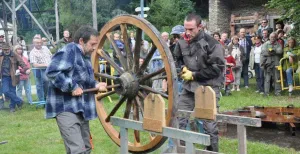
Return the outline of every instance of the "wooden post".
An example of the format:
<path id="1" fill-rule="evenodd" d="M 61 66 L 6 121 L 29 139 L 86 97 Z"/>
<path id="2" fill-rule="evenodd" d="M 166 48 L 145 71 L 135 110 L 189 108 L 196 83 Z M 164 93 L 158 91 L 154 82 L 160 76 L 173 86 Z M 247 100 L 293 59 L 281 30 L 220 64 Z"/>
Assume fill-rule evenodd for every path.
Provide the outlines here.
<path id="1" fill-rule="evenodd" d="M 92 9 L 93 23 L 93 28 L 97 30 L 98 32 L 97 26 L 98 28 L 97 21 L 97 12 L 96 5 L 97 7 L 96 2 L 96 0 L 92 0 Z"/>
<path id="2" fill-rule="evenodd" d="M 239 154 L 247 154 L 247 144 L 246 131 L 246 127 L 243 125 L 238 124 L 237 127 L 238 142 L 238 146 Z"/>
<path id="3" fill-rule="evenodd" d="M 11 6 L 12 12 L 12 17 L 13 31 L 13 40 L 12 44 L 15 45 L 16 45 L 17 39 L 17 33 L 16 18 L 16 11 L 15 4 L 15 0 L 12 0 L 12 8 Z"/>
<path id="4" fill-rule="evenodd" d="M 37 20 L 30 11 L 25 4 L 22 5 L 23 7 L 26 11 L 31 17 L 41 30 L 43 33 L 48 39 L 48 41 L 49 39 L 51 43 L 55 48 L 55 45 L 53 41 L 49 36 L 48 34 L 44 29 L 39 23 Z M 18 1 L 22 2 L 20 0 Z"/>
<path id="5" fill-rule="evenodd" d="M 6 8 L 3 2 L 2 1 L 3 15 L 3 23 L 1 20 L 2 27 L 4 28 L 8 28 L 7 23 L 7 19 Z M 9 42 L 8 35 L 8 31 L 6 30 L 8 29 L 4 30 L 5 37 L 5 41 L 8 42 Z"/>
<path id="6" fill-rule="evenodd" d="M 127 128 L 123 127 L 121 127 L 120 130 L 120 135 L 121 145 L 120 154 L 128 154 L 128 132 Z"/>
<path id="7" fill-rule="evenodd" d="M 59 33 L 59 22 L 58 7 L 58 0 L 55 0 L 55 11 L 56 25 L 56 42 L 59 41 L 60 38 Z"/>

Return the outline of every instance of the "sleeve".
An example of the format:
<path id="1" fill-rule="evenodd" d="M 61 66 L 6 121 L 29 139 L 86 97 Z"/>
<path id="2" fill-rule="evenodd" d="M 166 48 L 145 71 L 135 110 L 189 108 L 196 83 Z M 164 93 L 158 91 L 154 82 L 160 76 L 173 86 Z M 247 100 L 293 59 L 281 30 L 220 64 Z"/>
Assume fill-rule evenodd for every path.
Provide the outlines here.
<path id="1" fill-rule="evenodd" d="M 175 44 L 174 52 L 174 56 L 175 60 L 174 58 L 176 66 L 180 67 L 179 68 L 183 65 L 184 65 L 184 63 L 182 53 L 179 42 L 177 42 L 176 46 Z"/>
<path id="2" fill-rule="evenodd" d="M 203 80 L 215 78 L 220 76 L 222 73 L 225 67 L 225 60 L 222 47 L 221 44 L 215 44 L 211 49 L 207 48 L 208 49 L 207 54 L 208 52 L 207 63 L 207 67 L 200 70 L 201 71 L 193 72 L 193 76 L 195 80 Z"/>
<path id="3" fill-rule="evenodd" d="M 75 80 L 73 80 L 71 72 L 73 71 L 74 64 L 75 60 L 75 55 L 73 51 L 66 49 L 66 51 L 58 52 L 54 55 L 49 65 L 46 70 L 46 75 L 49 79 L 50 82 L 57 88 L 64 92 L 71 92 L 80 86 L 77 84 Z"/>
<path id="4" fill-rule="evenodd" d="M 17 55 L 15 55 L 16 59 L 18 63 L 18 67 L 19 65 L 22 69 L 19 71 L 22 73 L 27 72 L 25 71 L 29 69 L 21 57 Z"/>
<path id="5" fill-rule="evenodd" d="M 281 46 L 278 42 L 276 49 L 276 54 L 279 55 L 283 54 L 283 51 Z"/>
<path id="6" fill-rule="evenodd" d="M 33 51 L 33 49 L 30 53 L 29 59 L 30 57 L 30 63 L 35 64 L 33 63 L 37 63 L 37 62 L 34 52 Z"/>

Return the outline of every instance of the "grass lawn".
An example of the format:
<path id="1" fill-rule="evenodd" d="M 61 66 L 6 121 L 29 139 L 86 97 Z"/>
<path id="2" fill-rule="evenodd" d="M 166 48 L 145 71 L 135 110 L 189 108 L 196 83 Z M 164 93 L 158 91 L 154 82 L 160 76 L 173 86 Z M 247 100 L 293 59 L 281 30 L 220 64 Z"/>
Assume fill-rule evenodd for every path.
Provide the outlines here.
<path id="1" fill-rule="evenodd" d="M 44 117 L 44 109 L 39 108 L 37 109 L 33 106 L 25 104 L 23 109 L 12 114 L 7 110 L 0 110 L 0 141 L 8 141 L 7 144 L 0 145 L 0 154 L 58 154 L 65 153 L 63 142 L 54 119 L 46 120 Z M 283 96 L 277 97 L 271 95 L 270 97 L 266 98 L 254 92 L 254 88 L 253 80 L 251 80 L 252 84 L 250 89 L 246 89 L 242 88 L 240 92 L 233 92 L 233 96 L 222 97 L 220 104 L 221 105 L 220 110 L 223 111 L 231 110 L 250 105 L 273 106 L 286 106 L 289 104 L 293 104 L 298 107 L 300 106 L 299 97 L 288 99 L 287 94 Z M 119 153 L 119 148 L 110 139 L 106 134 L 98 120 L 94 120 L 90 122 L 91 131 L 95 148 L 92 153 L 103 154 L 115 154 Z M 282 148 L 275 145 L 266 144 L 258 142 L 248 142 L 248 154 L 287 154 L 300 153 L 292 149 Z M 220 152 L 230 154 L 238 153 L 238 149 L 237 140 L 234 139 L 220 138 Z M 159 153 L 159 150 L 153 153 Z M 36 100 L 36 96 L 34 96 L 34 100 Z M 295 95 L 300 96 L 300 93 Z M 8 105 L 6 102 L 6 108 Z"/>

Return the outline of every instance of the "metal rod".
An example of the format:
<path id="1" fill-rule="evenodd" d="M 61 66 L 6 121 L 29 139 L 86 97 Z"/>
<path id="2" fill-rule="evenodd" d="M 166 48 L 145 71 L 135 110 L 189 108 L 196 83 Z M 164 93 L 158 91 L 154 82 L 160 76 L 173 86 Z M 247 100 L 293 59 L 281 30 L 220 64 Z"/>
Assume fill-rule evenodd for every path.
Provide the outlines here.
<path id="1" fill-rule="evenodd" d="M 58 5 L 58 0 L 55 0 L 55 12 L 56 26 L 56 42 L 58 42 L 60 37 L 59 36 L 59 20 Z"/>
<path id="2" fill-rule="evenodd" d="M 93 28 L 97 30 L 98 32 L 97 18 L 97 7 L 96 0 L 92 0 L 92 10 L 93 24 Z"/>
<path id="3" fill-rule="evenodd" d="M 116 91 L 112 91 L 102 94 L 96 98 L 99 100 L 103 99 L 103 98 L 111 95 L 117 92 Z"/>

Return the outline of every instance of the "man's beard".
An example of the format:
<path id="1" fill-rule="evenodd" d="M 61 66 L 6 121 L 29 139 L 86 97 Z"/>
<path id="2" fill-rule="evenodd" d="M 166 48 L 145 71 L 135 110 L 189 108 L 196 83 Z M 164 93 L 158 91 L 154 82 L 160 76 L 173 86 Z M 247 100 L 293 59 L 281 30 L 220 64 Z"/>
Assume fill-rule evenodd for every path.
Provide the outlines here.
<path id="1" fill-rule="evenodd" d="M 92 53 L 92 49 L 91 51 L 88 50 L 86 46 L 88 45 L 84 44 L 83 47 L 84 55 L 88 57 L 90 57 Z"/>

